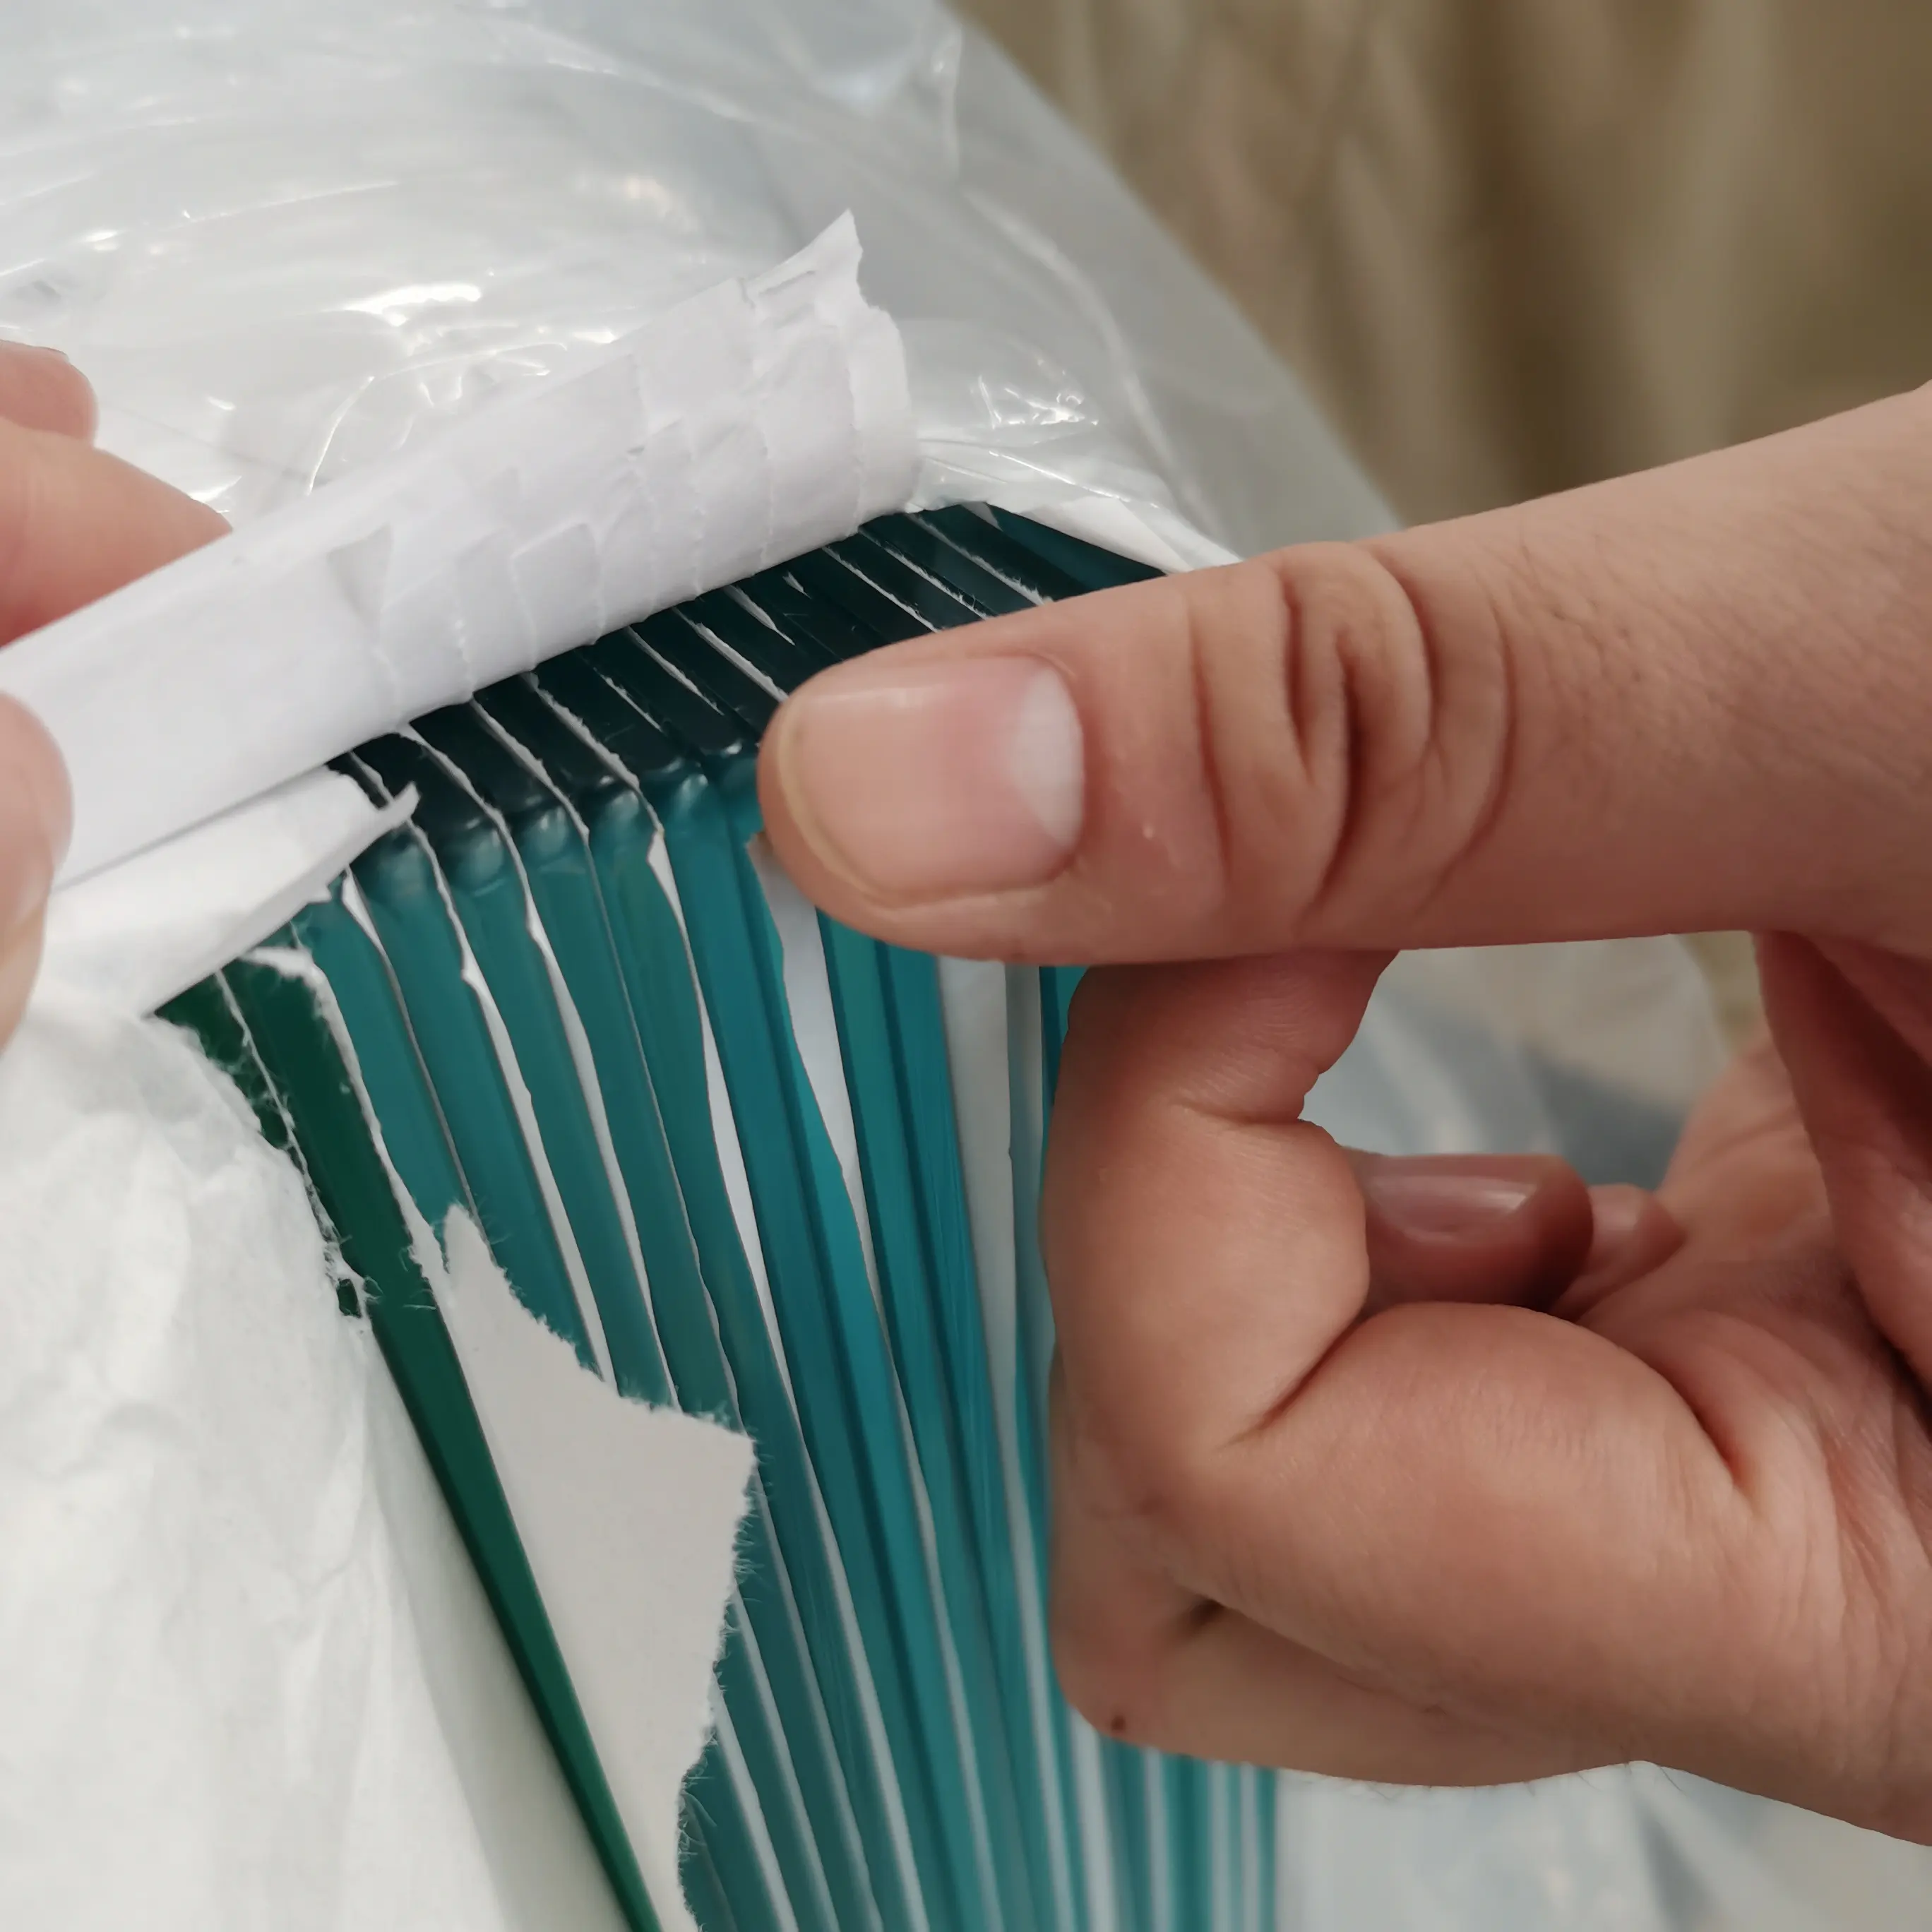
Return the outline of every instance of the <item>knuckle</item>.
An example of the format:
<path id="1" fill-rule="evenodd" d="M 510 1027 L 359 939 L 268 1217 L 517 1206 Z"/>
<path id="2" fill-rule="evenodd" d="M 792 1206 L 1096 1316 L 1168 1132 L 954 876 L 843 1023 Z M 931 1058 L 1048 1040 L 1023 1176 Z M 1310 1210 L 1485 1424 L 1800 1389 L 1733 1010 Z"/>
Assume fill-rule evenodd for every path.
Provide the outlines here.
<path id="1" fill-rule="evenodd" d="M 1116 1575 L 1079 1575 L 1063 1561 L 1056 1568 L 1049 1630 L 1055 1671 L 1068 1703 L 1100 1734 L 1125 1742 L 1154 1744 L 1166 1731 L 1172 1645 L 1147 1609 L 1142 1592 Z"/>
<path id="2" fill-rule="evenodd" d="M 1113 1435 L 1102 1440 L 1088 1426 L 1075 1424 L 1063 1399 L 1057 1406 L 1050 1634 L 1057 1672 L 1067 1700 L 1103 1736 L 1142 1744 L 1162 1742 L 1173 1713 L 1176 1664 L 1192 1625 L 1183 1607 L 1193 1599 L 1180 1583 L 1164 1498 L 1174 1493 L 1143 1465 L 1124 1468 Z"/>
<path id="3" fill-rule="evenodd" d="M 1102 1618 L 1069 1608 L 1063 1595 L 1057 1594 L 1052 1613 L 1051 1636 L 1055 1670 L 1064 1694 L 1070 1706 L 1102 1735 L 1124 1736 L 1134 1701 L 1135 1688 L 1131 1672 L 1123 1671 Z"/>
<path id="4" fill-rule="evenodd" d="M 1364 544 L 1321 544 L 1286 550 L 1221 574 L 1226 580 L 1193 607 L 1190 629 L 1204 784 L 1220 831 L 1221 887 L 1232 904 L 1268 908 L 1277 930 L 1284 907 L 1298 939 L 1318 940 L 1329 922 L 1341 926 L 1368 892 L 1380 910 L 1414 910 L 1481 838 L 1502 790 L 1511 745 L 1514 695 L 1501 626 L 1488 608 L 1438 613 L 1384 557 Z"/>
<path id="5" fill-rule="evenodd" d="M 1136 1551 L 1144 1562 L 1158 1562 L 1186 1536 L 1210 1505 L 1206 1490 L 1213 1456 L 1196 1450 L 1192 1435 L 1177 1419 L 1103 1385 L 1120 1366 L 1118 1360 L 1083 1358 L 1072 1336 L 1061 1340 L 1053 1414 L 1055 1490 L 1062 1509 L 1118 1551 Z"/>

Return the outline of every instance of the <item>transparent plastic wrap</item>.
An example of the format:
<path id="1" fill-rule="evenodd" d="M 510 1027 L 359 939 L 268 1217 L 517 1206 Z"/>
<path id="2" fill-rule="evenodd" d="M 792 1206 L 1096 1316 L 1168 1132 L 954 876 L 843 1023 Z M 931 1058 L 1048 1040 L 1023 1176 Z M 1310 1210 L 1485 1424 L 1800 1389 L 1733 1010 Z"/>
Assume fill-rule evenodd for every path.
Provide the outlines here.
<path id="1" fill-rule="evenodd" d="M 988 497 L 1050 520 L 1064 514 L 1172 561 L 1384 528 L 1388 514 L 1288 376 L 1198 272 L 1001 58 L 926 0 L 537 0 L 409 6 L 333 0 L 16 0 L 0 28 L 0 334 L 64 349 L 97 384 L 104 444 L 244 522 L 428 436 L 494 394 L 554 374 L 721 278 L 764 270 L 850 208 L 866 248 L 865 287 L 903 329 L 923 449 L 922 500 Z M 1500 1793 L 1394 1795 L 1311 1782 L 1286 1787 L 1281 1874 L 1286 1921 L 1303 1930 L 1874 1927 L 1920 1923 L 1932 1872 L 1921 1852 L 1684 1780 L 1639 1770 Z M 1562 1149 L 1594 1178 L 1654 1179 L 1685 1106 L 1721 1058 L 1701 981 L 1679 947 L 1658 942 L 1405 959 L 1378 996 L 1358 1046 L 1318 1091 L 1317 1114 L 1343 1137 L 1392 1151 L 1501 1146 Z"/>
<path id="2" fill-rule="evenodd" d="M 362 464 L 506 384 L 530 380 L 723 278 L 769 267 L 850 208 L 867 246 L 867 292 L 904 327 L 930 428 L 935 486 L 961 469 L 1038 494 L 1097 488 L 1183 514 L 1231 549 L 1378 526 L 1387 514 L 1260 343 L 1003 62 L 923 0 L 459 6 L 389 8 L 276 0 L 249 8 L 192 0 L 161 16 L 138 6 L 45 4 L 9 13 L 0 98 L 9 134 L 0 152 L 0 332 L 50 341 L 84 362 L 103 392 L 107 444 L 242 518 Z"/>

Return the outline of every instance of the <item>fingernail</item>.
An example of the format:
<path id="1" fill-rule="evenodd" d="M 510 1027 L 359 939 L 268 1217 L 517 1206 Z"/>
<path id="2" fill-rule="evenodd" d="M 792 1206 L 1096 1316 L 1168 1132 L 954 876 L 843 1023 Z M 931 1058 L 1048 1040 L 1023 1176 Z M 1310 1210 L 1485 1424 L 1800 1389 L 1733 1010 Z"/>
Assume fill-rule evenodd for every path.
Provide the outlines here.
<path id="1" fill-rule="evenodd" d="M 1636 1234 L 1651 1209 L 1652 1198 L 1640 1188 L 1613 1185 L 1592 1190 L 1593 1216 L 1593 1260 L 1598 1251 L 1606 1252 L 1621 1246 Z"/>
<path id="2" fill-rule="evenodd" d="M 1419 1239 L 1455 1239 L 1488 1232 L 1522 1207 L 1536 1191 L 1538 1183 L 1532 1178 L 1463 1171 L 1448 1172 L 1398 1160 L 1371 1166 L 1361 1177 L 1364 1197 L 1372 1210 L 1398 1232 Z"/>
<path id="3" fill-rule="evenodd" d="M 1042 884 L 1062 868 L 1078 843 L 1084 813 L 1084 759 L 1080 716 L 1060 674 L 1038 659 L 1016 656 L 910 666 L 854 664 L 814 682 L 783 709 L 774 733 L 776 776 L 802 829 L 825 863 L 875 896 L 918 901 Z"/>

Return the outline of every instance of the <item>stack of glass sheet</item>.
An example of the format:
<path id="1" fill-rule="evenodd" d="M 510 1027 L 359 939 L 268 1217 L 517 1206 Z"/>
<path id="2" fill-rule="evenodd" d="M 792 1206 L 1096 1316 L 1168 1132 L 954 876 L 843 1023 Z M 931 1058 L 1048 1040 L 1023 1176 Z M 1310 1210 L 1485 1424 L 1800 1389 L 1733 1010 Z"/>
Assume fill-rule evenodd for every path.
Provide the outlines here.
<path id="1" fill-rule="evenodd" d="M 300 1160 L 428 1451 L 628 1921 L 657 1925 L 440 1315 L 414 1257 L 398 1186 L 435 1228 L 457 1208 L 474 1216 L 521 1301 L 624 1394 L 741 1426 L 756 1441 L 758 1469 L 713 1699 L 716 1734 L 686 1793 L 682 1880 L 705 1931 L 1258 1932 L 1274 1924 L 1274 1792 L 1266 1774 L 1161 1757 L 1096 1738 L 1060 1700 L 1046 1645 L 1045 1400 L 1052 1328 L 1034 1233 L 1040 1157 L 1072 973 L 942 962 L 878 944 L 813 915 L 757 854 L 756 748 L 780 697 L 820 668 L 887 642 L 1151 574 L 1077 541 L 999 513 L 964 508 L 882 519 L 843 542 L 604 638 L 362 749 L 342 764 L 379 801 L 416 790 L 416 812 L 263 950 L 197 987 L 169 1009 L 242 1084 L 269 1135 Z"/>

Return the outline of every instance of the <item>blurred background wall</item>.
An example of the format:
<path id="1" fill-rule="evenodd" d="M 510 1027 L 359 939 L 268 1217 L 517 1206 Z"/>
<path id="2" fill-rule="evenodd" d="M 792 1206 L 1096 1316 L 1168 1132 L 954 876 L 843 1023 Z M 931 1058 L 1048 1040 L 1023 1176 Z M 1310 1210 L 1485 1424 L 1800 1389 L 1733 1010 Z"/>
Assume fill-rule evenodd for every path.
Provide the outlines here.
<path id="1" fill-rule="evenodd" d="M 1303 378 L 1391 502 L 1410 520 L 1451 517 L 1756 436 L 1923 382 L 1932 362 L 1932 9 L 1899 0 L 963 0 L 973 16 L 1084 128 Z M 1700 944 L 1733 1032 L 1750 1023 L 1755 989 L 1746 943 L 1724 935 Z"/>
<path id="2" fill-rule="evenodd" d="M 1760 434 L 1919 382 L 1932 372 L 1932 9 L 1894 0 L 965 0 L 974 15 L 1087 131 L 1306 380 L 1393 502 L 1411 520 L 1448 516 L 1615 474 Z"/>

